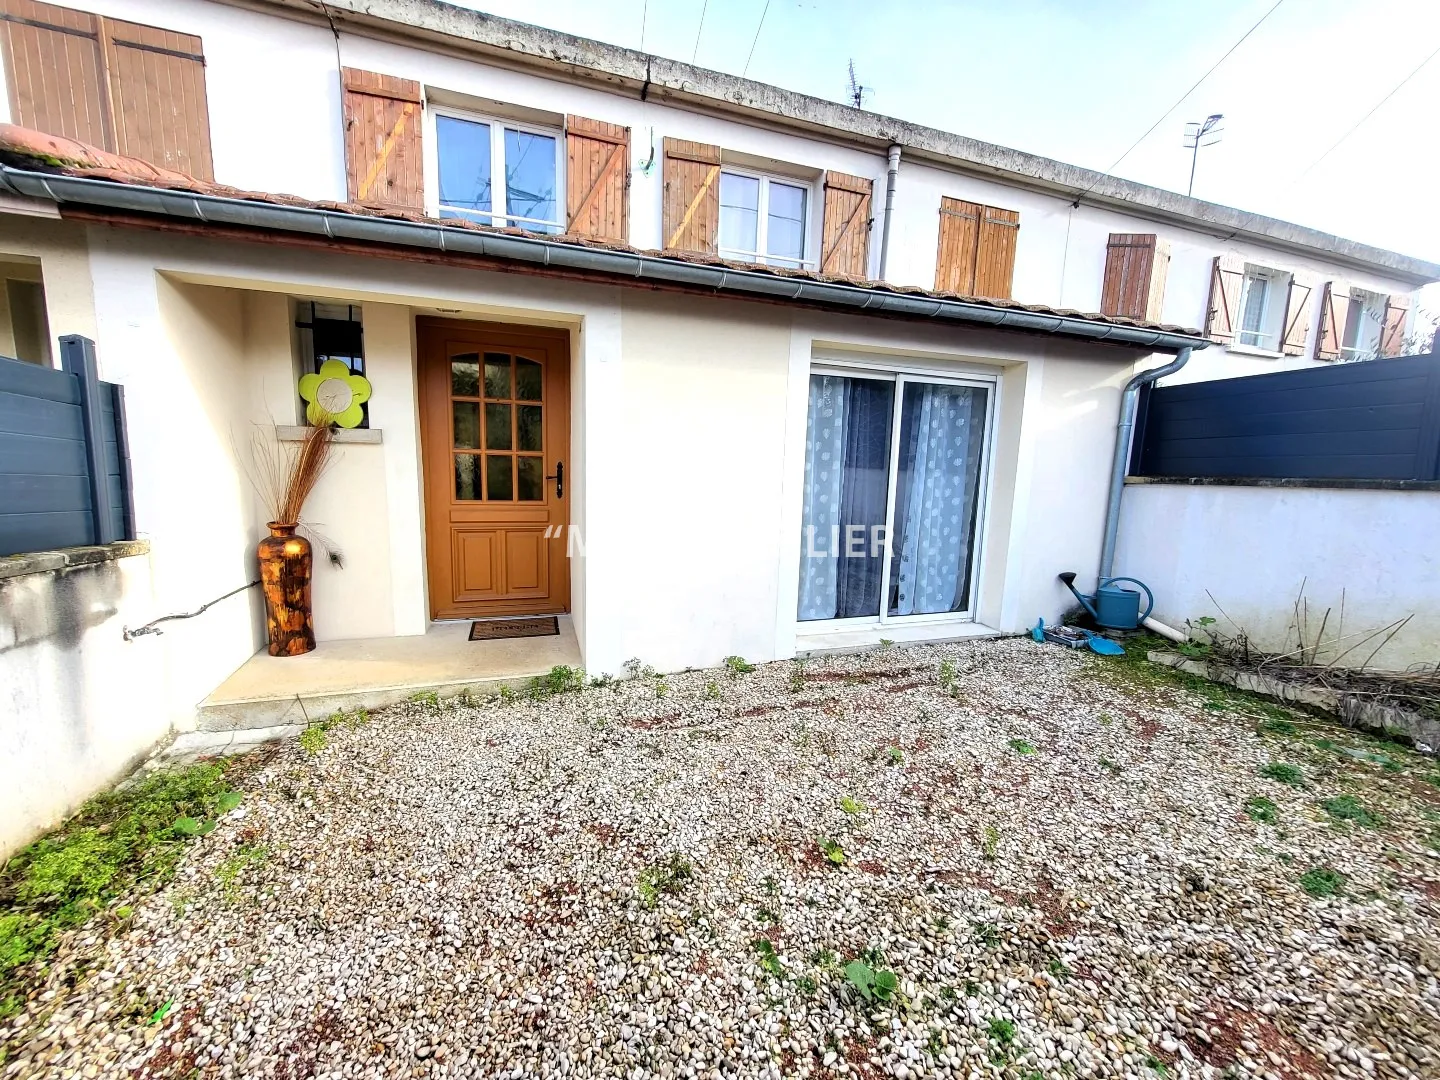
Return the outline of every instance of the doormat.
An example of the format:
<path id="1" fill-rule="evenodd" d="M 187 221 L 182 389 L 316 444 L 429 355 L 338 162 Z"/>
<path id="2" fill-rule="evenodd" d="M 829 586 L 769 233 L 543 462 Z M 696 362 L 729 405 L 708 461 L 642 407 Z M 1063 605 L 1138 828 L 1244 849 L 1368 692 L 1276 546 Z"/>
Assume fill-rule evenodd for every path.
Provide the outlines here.
<path id="1" fill-rule="evenodd" d="M 554 616 L 539 617 L 477 621 L 472 622 L 469 635 L 470 641 L 559 635 L 558 618 Z"/>

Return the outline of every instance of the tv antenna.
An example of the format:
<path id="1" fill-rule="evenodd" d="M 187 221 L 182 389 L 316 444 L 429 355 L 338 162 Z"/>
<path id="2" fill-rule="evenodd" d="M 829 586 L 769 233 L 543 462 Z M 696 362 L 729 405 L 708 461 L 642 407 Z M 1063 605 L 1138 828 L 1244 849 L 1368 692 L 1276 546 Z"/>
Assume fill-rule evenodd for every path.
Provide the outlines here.
<path id="1" fill-rule="evenodd" d="M 864 97 L 872 92 L 872 88 L 861 85 L 858 81 L 853 60 L 851 59 L 848 65 L 848 93 L 851 105 L 857 109 L 863 109 Z"/>
<path id="2" fill-rule="evenodd" d="M 1223 130 L 1219 125 L 1224 118 L 1223 114 L 1211 114 L 1204 121 L 1187 123 L 1185 129 L 1185 147 L 1192 150 L 1192 163 L 1187 196 L 1192 196 L 1199 148 L 1214 145 L 1220 141 Z"/>

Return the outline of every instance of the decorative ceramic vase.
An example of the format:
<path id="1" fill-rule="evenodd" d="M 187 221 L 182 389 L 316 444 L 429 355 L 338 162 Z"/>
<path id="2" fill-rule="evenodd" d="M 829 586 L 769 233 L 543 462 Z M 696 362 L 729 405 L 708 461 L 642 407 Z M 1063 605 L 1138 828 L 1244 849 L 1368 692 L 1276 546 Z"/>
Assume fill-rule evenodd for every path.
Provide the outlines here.
<path id="1" fill-rule="evenodd" d="M 268 651 L 271 656 L 294 656 L 315 649 L 311 598 L 312 552 L 310 542 L 296 534 L 297 525 L 268 522 L 270 536 L 260 541 L 257 549 L 269 640 Z"/>

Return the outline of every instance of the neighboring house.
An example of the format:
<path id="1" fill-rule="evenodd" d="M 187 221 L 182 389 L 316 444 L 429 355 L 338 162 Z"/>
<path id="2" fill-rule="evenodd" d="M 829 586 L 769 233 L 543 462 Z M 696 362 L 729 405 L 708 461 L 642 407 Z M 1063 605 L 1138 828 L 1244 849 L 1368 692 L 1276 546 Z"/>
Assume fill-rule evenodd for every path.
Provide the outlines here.
<path id="1" fill-rule="evenodd" d="M 1179 377 L 1206 378 L 1405 351 L 1412 290 L 1440 278 L 1440 265 L 741 79 L 424 0 L 220 3 L 185 0 L 83 0 L 79 8 L 2 0 L 9 122 L 85 143 L 120 159 L 10 131 L 0 224 L 8 309 L 0 350 L 48 364 L 62 333 L 95 339 L 102 378 L 125 387 L 136 529 L 150 542 L 153 614 L 190 609 L 250 579 L 264 520 L 246 477 L 252 425 L 304 423 L 296 377 L 335 356 L 368 375 L 375 392 L 309 513 L 347 562 L 315 570 L 316 627 L 321 642 L 425 634 L 435 620 L 568 611 L 588 670 L 615 672 L 632 656 L 664 669 L 878 642 L 1021 630 L 1068 607 L 1057 571 L 1094 578 L 1121 387 L 1133 373 L 1188 347 L 1203 349 Z M 236 600 L 129 648 L 159 656 L 155 710 L 177 726 L 264 641 L 258 602 Z"/>

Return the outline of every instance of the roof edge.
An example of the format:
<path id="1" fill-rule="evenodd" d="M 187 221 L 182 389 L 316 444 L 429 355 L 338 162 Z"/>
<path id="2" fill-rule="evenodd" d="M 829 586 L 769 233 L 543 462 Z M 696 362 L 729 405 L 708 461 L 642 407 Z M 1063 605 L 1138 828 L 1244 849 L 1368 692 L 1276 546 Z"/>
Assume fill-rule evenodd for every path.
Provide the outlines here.
<path id="1" fill-rule="evenodd" d="M 176 219 L 196 225 L 237 226 L 343 242 L 356 241 L 425 250 L 442 255 L 477 256 L 603 276 L 619 283 L 658 284 L 737 297 L 819 306 L 852 314 L 885 315 L 1066 338 L 1154 352 L 1176 352 L 1183 348 L 1204 349 L 1211 342 L 1185 330 L 1006 303 L 994 303 L 905 290 L 878 283 L 862 284 L 715 262 L 698 262 L 661 253 L 491 228 L 349 210 L 291 200 L 271 202 L 252 196 L 203 193 L 154 181 L 131 182 L 0 164 L 0 190 L 51 201 Z"/>
<path id="2" fill-rule="evenodd" d="M 1148 218 L 1216 232 L 1226 239 L 1244 237 L 1311 254 L 1318 253 L 1347 265 L 1384 274 L 1417 287 L 1440 280 L 1440 265 L 1289 222 L 1202 200 L 1040 156 L 704 68 L 433 0 L 226 0 L 247 7 L 279 7 L 331 20 L 358 32 L 369 29 L 407 37 L 446 42 L 521 66 L 544 69 L 572 80 L 621 87 L 642 95 L 764 121 L 769 125 L 818 133 L 880 152 L 897 142 L 914 156 L 977 175 L 1007 179 L 1033 189 L 1100 207 L 1122 209 Z"/>

